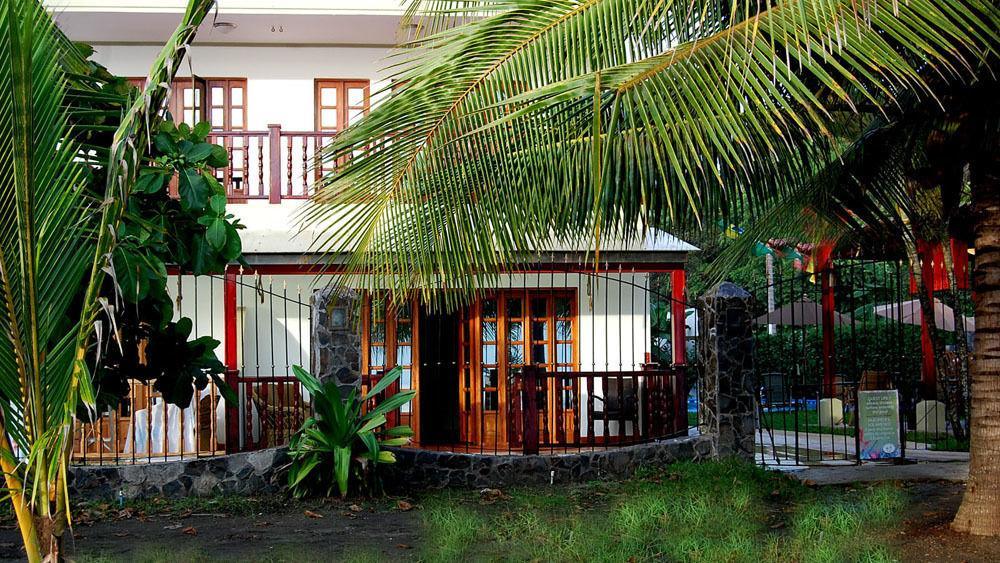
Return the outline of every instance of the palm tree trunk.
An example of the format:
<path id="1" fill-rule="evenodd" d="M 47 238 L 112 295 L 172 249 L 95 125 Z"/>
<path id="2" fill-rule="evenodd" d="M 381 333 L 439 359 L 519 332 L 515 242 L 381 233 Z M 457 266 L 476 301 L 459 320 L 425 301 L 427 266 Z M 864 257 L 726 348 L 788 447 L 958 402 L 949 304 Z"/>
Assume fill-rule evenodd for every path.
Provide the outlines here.
<path id="1" fill-rule="evenodd" d="M 970 447 L 970 474 L 963 500 L 952 526 L 957 531 L 980 535 L 1000 535 L 1000 163 L 994 158 L 980 159 L 981 167 L 973 167 L 972 184 L 976 229 L 974 281 L 974 298 L 976 325 L 974 345 L 974 359 L 971 369 L 972 385 Z"/>

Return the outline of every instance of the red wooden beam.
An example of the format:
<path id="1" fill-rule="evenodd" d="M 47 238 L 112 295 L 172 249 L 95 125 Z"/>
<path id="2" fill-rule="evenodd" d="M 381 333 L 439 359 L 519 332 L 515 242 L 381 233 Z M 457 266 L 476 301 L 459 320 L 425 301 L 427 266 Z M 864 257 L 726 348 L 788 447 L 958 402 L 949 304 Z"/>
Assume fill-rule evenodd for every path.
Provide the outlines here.
<path id="1" fill-rule="evenodd" d="M 673 274 L 679 271 L 683 274 L 684 268 L 684 263 L 656 264 L 632 263 L 615 263 L 604 265 L 598 269 L 588 266 L 583 266 L 576 264 L 556 265 L 548 264 L 542 265 L 537 268 L 524 268 L 502 272 L 506 274 L 535 274 L 568 273 L 595 274 L 668 273 Z M 244 275 L 260 274 L 265 275 L 314 275 L 321 274 L 336 275 L 344 273 L 347 269 L 342 264 L 259 264 L 244 269 Z M 170 271 L 173 275 L 177 271 Z"/>
<path id="2" fill-rule="evenodd" d="M 224 325 L 224 363 L 226 367 L 226 382 L 234 392 L 239 393 L 238 385 L 237 320 L 237 268 L 230 266 L 225 270 L 223 291 Z M 225 404 L 226 438 L 226 451 L 230 453 L 238 451 L 239 447 L 239 413 L 238 404 Z"/>
<path id="3" fill-rule="evenodd" d="M 686 272 L 682 269 L 671 271 L 671 307 L 673 364 L 686 364 L 686 337 L 685 326 L 686 304 Z"/>

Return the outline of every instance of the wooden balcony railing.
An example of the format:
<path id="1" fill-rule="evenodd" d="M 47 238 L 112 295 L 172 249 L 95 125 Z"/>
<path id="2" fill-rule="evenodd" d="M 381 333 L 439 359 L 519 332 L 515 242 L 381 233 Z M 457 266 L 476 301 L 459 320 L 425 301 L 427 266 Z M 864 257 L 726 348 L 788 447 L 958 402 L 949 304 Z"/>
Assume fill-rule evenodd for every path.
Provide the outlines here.
<path id="1" fill-rule="evenodd" d="M 336 133 L 328 131 L 283 131 L 280 125 L 271 124 L 266 131 L 217 131 L 208 136 L 208 141 L 225 147 L 229 155 L 229 166 L 218 171 L 218 178 L 225 187 L 229 200 L 235 203 L 242 203 L 251 200 L 266 200 L 273 204 L 289 199 L 308 199 L 312 194 L 316 183 L 329 168 L 322 165 L 320 159 L 323 147 L 333 139 Z"/>

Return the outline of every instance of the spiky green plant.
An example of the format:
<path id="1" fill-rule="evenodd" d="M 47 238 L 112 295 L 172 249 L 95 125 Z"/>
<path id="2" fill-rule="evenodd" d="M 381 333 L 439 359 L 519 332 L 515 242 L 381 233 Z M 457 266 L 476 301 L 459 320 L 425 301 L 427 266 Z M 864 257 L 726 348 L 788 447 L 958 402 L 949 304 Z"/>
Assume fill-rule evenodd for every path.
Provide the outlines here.
<path id="1" fill-rule="evenodd" d="M 353 387 L 343 397 L 337 381 L 333 379 L 323 382 L 299 366 L 293 366 L 293 373 L 312 397 L 315 415 L 306 420 L 290 442 L 289 451 L 292 462 L 289 472 L 289 485 L 293 494 L 300 497 L 311 491 L 322 490 L 329 496 L 335 488 L 342 498 L 349 493 L 352 472 L 360 478 L 370 477 L 378 464 L 395 463 L 395 455 L 383 447 L 406 445 L 413 435 L 412 429 L 406 425 L 387 427 L 387 416 L 409 402 L 416 395 L 415 391 L 399 392 L 383 398 L 376 404 L 371 403 L 397 381 L 403 372 L 400 367 L 393 368 L 365 393 Z"/>

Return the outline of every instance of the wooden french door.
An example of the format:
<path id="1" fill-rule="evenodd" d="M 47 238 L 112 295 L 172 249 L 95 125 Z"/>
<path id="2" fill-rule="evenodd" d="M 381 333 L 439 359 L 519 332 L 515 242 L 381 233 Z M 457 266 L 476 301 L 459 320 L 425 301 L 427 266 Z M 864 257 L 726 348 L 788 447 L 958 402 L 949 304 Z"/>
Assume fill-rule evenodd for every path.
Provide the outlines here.
<path id="1" fill-rule="evenodd" d="M 207 89 L 205 119 L 210 122 L 213 132 L 221 132 L 238 133 L 247 130 L 247 91 L 245 78 L 210 78 L 205 81 Z M 210 137 L 210 141 L 225 148 L 229 158 L 229 166 L 216 171 L 218 179 L 226 189 L 232 201 L 244 202 L 248 189 L 250 158 L 249 138 L 238 135 L 227 134 L 215 137 Z M 256 154 L 260 161 L 262 167 L 263 155 Z M 256 153 L 263 149 L 258 147 Z"/>
<path id="2" fill-rule="evenodd" d="M 463 396 L 472 395 L 471 404 L 467 407 L 472 419 L 470 441 L 477 442 L 487 449 L 503 449 L 520 446 L 522 431 L 520 396 L 525 390 L 520 389 L 522 367 L 533 364 L 548 372 L 575 371 L 578 364 L 577 337 L 577 303 L 576 290 L 528 289 L 500 291 L 476 302 L 473 329 L 470 334 L 476 345 L 469 347 L 473 357 L 467 372 L 473 376 L 470 388 L 463 390 Z M 572 378 L 545 378 L 536 390 L 538 394 L 540 442 L 564 442 L 577 434 L 579 388 Z"/>
<path id="3" fill-rule="evenodd" d="M 475 383 L 476 376 L 473 372 L 475 354 L 476 316 L 473 308 L 462 307 L 459 313 L 459 352 L 458 356 L 459 378 L 459 436 L 462 443 L 467 445 L 477 442 L 477 417 L 476 400 L 477 387 Z"/>
<path id="4" fill-rule="evenodd" d="M 353 80 L 337 79 L 316 79 L 314 85 L 314 98 L 315 130 L 323 134 L 317 138 L 317 149 L 328 143 L 338 132 L 342 131 L 368 113 L 370 108 L 370 81 L 362 79 Z M 332 164 L 322 163 L 316 169 L 317 178 L 332 170 Z"/>
<path id="5" fill-rule="evenodd" d="M 365 390 L 376 383 L 385 372 L 396 367 L 401 367 L 402 373 L 398 381 L 388 389 L 388 394 L 410 390 L 419 391 L 419 347 L 417 339 L 419 319 L 416 300 L 412 300 L 403 305 L 391 305 L 377 296 L 367 296 L 363 303 L 362 342 L 362 386 Z M 390 426 L 409 425 L 414 429 L 415 441 L 419 441 L 419 400 L 416 398 L 388 416 Z"/>
<path id="6" fill-rule="evenodd" d="M 203 78 L 195 76 L 187 78 L 176 78 L 172 85 L 172 94 L 168 102 L 168 108 L 176 124 L 185 123 L 192 127 L 198 123 L 206 120 L 207 96 L 207 84 Z"/>

